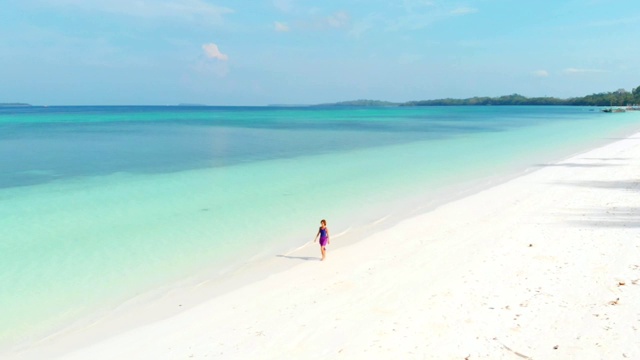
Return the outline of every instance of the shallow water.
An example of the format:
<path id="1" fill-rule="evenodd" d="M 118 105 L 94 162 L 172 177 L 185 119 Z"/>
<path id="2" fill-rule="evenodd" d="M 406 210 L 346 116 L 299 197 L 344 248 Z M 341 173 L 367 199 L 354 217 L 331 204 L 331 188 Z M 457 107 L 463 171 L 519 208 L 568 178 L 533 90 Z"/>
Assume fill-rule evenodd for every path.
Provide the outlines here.
<path id="1" fill-rule="evenodd" d="M 320 219 L 325 217 L 334 233 L 350 233 L 390 214 L 396 217 L 425 208 L 444 188 L 507 174 L 553 160 L 640 128 L 639 114 L 605 114 L 580 107 L 473 107 L 369 108 L 87 107 L 0 109 L 0 268 L 0 343 L 11 343 L 39 334 L 100 308 L 109 308 L 140 293 L 205 269 L 216 269 L 221 274 L 248 258 L 278 254 L 313 239 Z"/>

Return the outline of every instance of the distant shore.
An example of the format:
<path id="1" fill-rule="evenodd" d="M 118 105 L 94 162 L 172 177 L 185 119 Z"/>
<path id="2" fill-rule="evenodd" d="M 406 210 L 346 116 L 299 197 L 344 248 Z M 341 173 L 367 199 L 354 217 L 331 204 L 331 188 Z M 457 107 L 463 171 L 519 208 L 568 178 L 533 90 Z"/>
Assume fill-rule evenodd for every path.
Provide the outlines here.
<path id="1" fill-rule="evenodd" d="M 0 103 L 0 107 L 30 107 L 33 105 L 26 103 Z"/>
<path id="2" fill-rule="evenodd" d="M 593 106 L 602 107 L 625 106 L 638 106 L 640 102 L 640 85 L 630 91 L 621 89 L 611 92 L 603 92 L 579 97 L 561 98 L 548 96 L 538 97 L 528 97 L 518 94 L 505 95 L 496 97 L 482 96 L 476 96 L 469 98 L 442 98 L 438 99 L 403 101 L 397 102 L 380 100 L 364 99 L 342 101 L 329 103 L 313 104 L 302 104 L 280 103 L 268 104 L 267 107 L 302 107 L 335 106 L 382 107 L 409 106 Z M 194 107 L 213 106 L 202 103 L 178 103 L 173 106 Z M 0 103 L 0 107 L 14 107 L 33 106 L 26 103 Z"/>
<path id="3" fill-rule="evenodd" d="M 552 97 L 526 97 L 518 94 L 508 95 L 497 97 L 476 97 L 461 99 L 450 98 L 401 102 L 394 102 L 375 100 L 362 99 L 358 100 L 321 104 L 316 106 L 374 106 L 378 107 L 391 106 L 627 106 L 640 104 L 640 87 L 630 92 L 621 90 L 614 92 L 602 93 L 579 97 L 564 99 Z"/>

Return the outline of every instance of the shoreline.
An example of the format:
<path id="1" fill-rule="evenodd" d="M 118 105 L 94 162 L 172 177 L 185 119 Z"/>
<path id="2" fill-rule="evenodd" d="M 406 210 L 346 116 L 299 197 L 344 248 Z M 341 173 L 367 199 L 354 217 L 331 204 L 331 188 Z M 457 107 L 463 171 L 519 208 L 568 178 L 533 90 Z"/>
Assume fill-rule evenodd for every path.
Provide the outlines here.
<path id="1" fill-rule="evenodd" d="M 481 217 L 489 209 L 483 209 L 482 202 L 478 203 L 479 198 L 486 200 L 488 192 L 490 194 L 503 191 L 511 191 L 520 196 L 525 195 L 525 200 L 530 200 L 531 197 L 535 198 L 538 194 L 536 195 L 533 190 L 526 189 L 521 185 L 528 183 L 531 179 L 544 178 L 544 175 L 552 179 L 554 175 L 559 176 L 563 175 L 562 172 L 570 171 L 579 172 L 589 172 L 600 171 L 604 169 L 618 170 L 617 168 L 623 166 L 619 164 L 615 164 L 616 162 L 620 162 L 625 160 L 616 160 L 616 157 L 607 154 L 607 149 L 614 149 L 625 146 L 629 147 L 633 150 L 633 144 L 628 144 L 640 140 L 638 137 L 640 134 L 635 134 L 625 140 L 621 140 L 602 147 L 590 150 L 574 156 L 563 161 L 542 167 L 540 170 L 527 173 L 521 176 L 510 179 L 503 183 L 498 185 L 467 196 L 461 199 L 455 200 L 441 205 L 437 208 L 435 210 L 405 219 L 394 225 L 393 224 L 388 228 L 382 230 L 375 234 L 370 236 L 366 239 L 355 242 L 348 245 L 337 248 L 329 248 L 328 264 L 320 264 L 323 266 L 327 265 L 325 269 L 320 269 L 321 271 L 332 270 L 329 266 L 333 267 L 337 266 L 340 271 L 335 272 L 338 274 L 345 272 L 349 273 L 353 271 L 352 266 L 360 268 L 366 265 L 373 265 L 371 269 L 378 269 L 372 275 L 389 276 L 388 271 L 376 267 L 377 264 L 383 263 L 403 274 L 406 269 L 403 269 L 404 264 L 397 264 L 397 261 L 390 261 L 393 259 L 403 258 L 404 259 L 412 259 L 414 263 L 422 265 L 426 268 L 431 267 L 432 272 L 426 271 L 425 277 L 432 281 L 430 283 L 440 284 L 435 288 L 441 287 L 439 288 L 447 287 L 446 281 L 442 282 L 447 279 L 447 274 L 443 274 L 441 269 L 435 268 L 431 265 L 420 262 L 422 261 L 435 260 L 430 258 L 424 259 L 418 259 L 416 253 L 419 254 L 425 252 L 419 247 L 414 247 L 417 245 L 422 245 L 428 248 L 438 249 L 445 252 L 454 263 L 458 263 L 458 265 L 466 270 L 472 270 L 465 267 L 466 265 L 460 262 L 461 258 L 466 258 L 470 259 L 475 257 L 478 254 L 492 250 L 497 250 L 494 243 L 488 248 L 491 250 L 487 250 L 477 241 L 466 240 L 458 233 L 464 232 L 464 230 L 457 229 L 456 224 L 464 223 L 464 219 L 466 215 L 468 223 L 475 224 L 474 216 L 479 215 L 472 212 L 480 212 Z M 114 341 L 125 341 L 121 339 L 127 339 L 131 340 L 132 336 L 140 341 L 140 337 L 145 337 L 144 331 L 151 331 L 151 334 L 163 334 L 171 338 L 171 328 L 176 329 L 181 328 L 175 326 L 176 322 L 182 321 L 182 325 L 189 327 L 197 327 L 197 324 L 193 325 L 189 325 L 190 322 L 184 323 L 185 319 L 190 317 L 201 317 L 205 313 L 208 318 L 212 318 L 211 323 L 217 322 L 213 318 L 222 316 L 224 319 L 224 315 L 218 314 L 215 309 L 220 309 L 221 303 L 224 310 L 225 306 L 231 306 L 231 304 L 237 304 L 251 310 L 255 311 L 248 302 L 253 301 L 249 299 L 261 298 L 264 294 L 257 290 L 264 289 L 267 284 L 280 283 L 275 279 L 279 279 L 283 278 L 289 280 L 287 283 L 294 282 L 294 286 L 303 288 L 307 292 L 316 292 L 318 296 L 322 297 L 322 293 L 316 291 L 319 290 L 314 287 L 315 282 L 308 281 L 306 277 L 302 276 L 302 274 L 310 276 L 322 284 L 329 287 L 336 287 L 337 282 L 325 279 L 317 279 L 317 275 L 312 272 L 319 269 L 315 266 L 321 263 L 313 261 L 308 261 L 316 256 L 317 249 L 306 246 L 290 255 L 291 260 L 295 260 L 299 263 L 291 266 L 290 262 L 280 261 L 284 259 L 271 259 L 270 263 L 282 263 L 285 268 L 278 271 L 273 271 L 268 274 L 270 275 L 265 275 L 260 279 L 254 279 L 244 286 L 227 291 L 223 291 L 218 296 L 214 297 L 207 301 L 192 308 L 185 306 L 187 310 L 183 311 L 174 311 L 175 316 L 153 323 L 148 324 L 138 328 L 127 330 L 120 328 L 120 331 L 115 331 L 119 334 L 114 337 L 104 341 L 93 344 L 93 341 L 100 339 L 100 335 L 91 341 L 78 343 L 71 340 L 65 346 L 63 341 L 56 341 L 58 348 L 57 354 L 60 355 L 70 349 L 80 349 L 79 354 L 83 354 L 83 351 L 90 351 L 93 349 L 102 349 L 98 351 L 104 358 L 108 358 L 117 357 L 115 353 L 110 357 L 109 352 L 105 352 L 105 346 L 109 348 L 106 344 L 108 344 Z M 487 206 L 497 213 L 506 212 L 510 209 L 513 210 L 513 207 L 516 207 L 516 210 L 521 209 L 517 205 L 517 201 L 511 200 L 513 196 L 507 198 L 511 199 L 509 200 L 491 199 L 501 203 L 502 207 L 492 204 Z M 458 234 L 457 239 L 461 241 L 466 246 L 474 248 L 476 249 L 470 252 L 467 248 L 460 248 L 460 244 L 453 244 L 444 242 L 441 238 L 434 238 L 434 234 L 443 234 L 443 230 L 446 233 L 445 229 L 454 234 Z M 387 285 L 382 285 L 375 280 L 375 276 L 366 275 L 367 270 L 363 270 L 353 276 L 359 277 L 359 280 L 368 280 L 370 285 L 375 291 Z M 607 165 L 596 162 L 592 164 L 588 158 L 585 158 L 586 154 L 604 152 L 606 153 L 600 157 L 604 162 L 607 156 L 612 159 L 613 165 Z M 275 296 L 278 300 L 277 301 L 269 302 L 266 307 L 270 308 L 273 306 L 280 308 L 277 304 L 281 301 L 289 301 L 288 305 L 291 306 L 296 305 L 291 303 L 288 296 L 283 298 L 281 297 L 277 297 L 278 295 L 282 296 L 283 289 L 277 290 L 272 294 L 269 292 L 265 293 L 271 298 Z M 388 251 L 386 249 L 389 245 L 389 240 L 384 239 L 385 235 L 389 238 L 397 238 L 399 237 L 404 239 L 400 249 L 404 251 L 399 253 L 398 249 L 392 249 Z M 480 226 L 480 229 L 492 234 L 505 236 L 505 229 L 499 224 L 494 224 L 494 228 L 487 228 L 487 226 Z M 302 301 L 305 305 L 309 305 L 309 308 L 304 313 L 296 312 L 302 319 L 313 320 L 313 314 L 315 311 L 308 301 L 310 300 L 306 298 L 297 300 L 307 300 L 307 302 Z M 348 304 L 350 296 L 348 297 L 344 297 L 343 291 L 334 290 L 332 293 L 332 297 L 336 297 L 340 300 L 342 300 L 341 305 L 345 306 L 345 302 Z M 29 358 L 30 354 L 33 354 L 38 351 L 36 347 L 22 354 L 15 354 L 16 358 Z M 225 334 L 219 334 L 219 329 L 212 328 L 210 323 L 208 328 L 203 324 L 199 330 L 214 332 L 218 331 L 218 335 L 225 337 Z M 551 232 L 543 228 L 545 227 L 540 228 L 540 224 L 531 228 L 530 224 L 525 223 L 524 225 L 532 230 L 544 232 Z M 395 287 L 394 292 L 412 291 L 413 290 L 399 285 L 395 285 L 391 288 Z M 447 211 L 451 212 L 450 208 L 457 208 L 458 212 L 461 212 L 464 216 L 453 216 L 449 213 L 447 217 Z M 150 359 L 154 356 L 162 356 L 163 352 L 158 352 L 153 355 L 150 353 L 143 353 L 137 353 L 137 355 L 142 357 L 148 355 Z M 235 332 L 235 336 L 244 337 L 247 342 L 250 337 L 252 339 L 251 334 L 244 334 Z M 350 286 L 351 292 L 355 291 L 357 292 L 354 294 L 363 295 L 356 291 L 356 289 L 362 291 L 367 289 L 362 288 L 358 289 L 359 286 Z M 554 191 L 559 191 L 553 185 L 536 183 L 536 186 L 541 187 L 549 187 L 554 188 Z M 640 158 L 640 152 L 638 142 L 635 145 L 636 152 L 634 154 Z M 491 341 L 488 341 L 492 346 L 498 350 L 502 346 Z M 363 353 L 355 352 L 351 354 L 356 357 L 365 357 Z M 441 264 L 443 268 L 448 268 L 454 272 L 460 270 L 452 269 L 446 264 Z M 329 278 L 336 276 L 340 278 L 345 277 L 342 275 L 335 275 L 330 271 Z M 55 346 L 48 349 L 53 352 L 46 352 L 49 356 L 56 352 L 55 350 L 51 350 L 55 348 Z M 226 335 L 226 339 L 230 341 L 234 339 L 234 336 Z M 274 325 L 272 322 L 272 330 L 277 330 L 277 321 Z M 239 349 L 237 355 L 247 355 L 241 351 L 244 349 Z M 341 313 L 348 318 L 351 312 L 343 312 Z M 359 312 L 357 305 L 355 305 L 356 307 L 350 310 L 355 312 Z M 430 220 L 441 220 L 436 222 L 439 224 L 431 224 Z M 112 346 L 114 351 L 119 351 L 119 346 Z M 627 159 L 633 161 L 633 160 L 637 161 L 639 159 L 634 157 Z M 485 264 L 478 264 L 480 268 L 488 266 Z M 425 222 L 429 224 L 429 225 L 424 226 L 418 224 Z M 632 279 L 626 281 L 630 286 L 633 279 Z M 410 321 L 404 325 L 412 325 L 413 321 Z M 272 357 L 277 357 L 278 353 L 272 353 Z M 181 343 L 182 344 L 189 342 L 187 338 Z M 82 347 L 89 344 L 89 347 L 83 350 Z M 481 293 L 483 289 L 475 289 L 476 291 Z M 372 300 L 369 300 L 369 303 L 363 298 L 366 304 L 370 304 Z M 135 349 L 130 347 L 128 351 L 136 351 Z M 358 259 L 358 261 L 349 261 L 349 259 Z M 396 277 L 389 277 L 389 280 L 394 280 Z M 184 299 L 185 305 L 187 305 L 188 299 Z M 440 262 L 445 261 L 442 259 L 435 259 Z M 320 330 L 325 329 L 327 327 L 323 325 Z M 283 351 L 282 354 L 290 354 L 286 351 Z M 393 300 L 398 301 L 397 297 L 393 297 Z M 524 209 L 528 212 L 531 212 L 531 209 Z M 368 247 L 364 244 L 371 244 L 372 246 Z M 510 308 L 515 308 L 515 305 L 510 305 Z M 600 192 L 607 190 L 605 189 L 599 189 Z M 334 321 L 330 321 L 335 325 L 338 324 Z M 505 244 L 503 241 L 503 245 L 508 245 L 512 246 L 512 244 Z M 328 265 L 334 261 L 335 265 L 330 265 Z M 633 287 L 629 286 L 629 290 L 633 290 Z M 355 322 L 362 322 L 363 318 L 359 318 L 360 321 Z M 317 318 L 318 321 L 322 322 L 321 318 Z M 238 276 L 243 272 L 240 272 L 235 275 Z M 515 215 L 508 214 L 511 218 Z M 536 245 L 531 248 L 538 248 L 538 246 Z M 477 206 L 469 206 L 470 203 Z M 349 293 L 348 289 L 342 289 Z M 447 304 L 440 304 L 440 306 L 445 306 Z M 329 313 L 331 313 L 331 309 L 327 309 Z M 73 354 L 71 354 L 69 358 L 73 358 Z M 78 355 L 78 358 L 82 358 L 82 355 Z M 547 244 L 547 246 L 551 246 L 554 244 Z M 358 283 L 351 281 L 354 285 Z M 473 296 L 473 294 L 466 294 L 469 296 Z M 177 298 L 170 301 L 171 302 L 177 300 Z M 197 335 L 192 332 L 193 337 Z M 178 336 L 180 334 L 173 334 L 174 336 Z M 46 339 L 41 345 L 47 342 Z M 213 355 L 213 352 L 209 352 L 210 355 Z M 518 248 L 518 252 L 523 250 Z M 290 330 L 290 335 L 294 336 Z M 122 353 L 124 357 L 127 353 Z M 494 306 L 492 310 L 495 310 L 496 307 Z M 43 350 L 46 346 L 39 349 Z M 607 175 L 606 173 L 598 175 Z M 532 259 L 526 259 L 530 262 Z M 374 280 L 369 279 L 372 276 Z M 145 347 L 141 346 L 139 350 Z M 489 217 L 490 221 L 493 217 Z M 407 236 L 407 234 L 411 234 L 411 236 Z M 411 251 L 407 251 L 410 247 Z M 626 249 L 630 251 L 634 249 Z M 526 250 L 522 253 L 526 254 Z M 513 263 L 510 265 L 518 265 Z M 440 274 L 440 278 L 436 277 Z M 329 284 L 329 282 L 333 282 L 333 284 Z M 376 301 L 375 305 L 379 305 Z M 230 320 L 228 316 L 226 320 Z M 528 356 L 532 356 L 531 354 L 527 354 Z M 446 256 L 441 257 L 446 259 Z M 519 183 L 520 188 L 517 187 Z M 505 253 L 504 256 L 509 255 Z M 422 268 L 420 272 L 424 271 Z M 388 296 L 390 294 L 384 293 Z M 222 346 L 221 346 L 221 348 L 227 348 Z M 396 243 L 391 246 L 397 245 Z M 630 166 L 629 164 L 625 168 Z M 522 231 L 518 232 L 522 234 Z M 467 237 L 470 234 L 466 234 Z M 511 234 L 509 237 L 513 237 Z M 221 323 L 225 323 L 223 320 Z M 503 348 L 508 345 L 504 345 Z M 552 352 L 551 355 L 555 355 Z M 448 355 L 444 355 L 446 358 Z M 635 251 L 637 252 L 637 247 Z M 363 259 L 363 254 L 365 255 Z M 525 271 L 525 269 L 520 271 Z M 173 305 L 175 308 L 175 303 Z M 400 309 L 399 307 L 396 311 Z M 522 312 L 527 312 L 523 310 Z M 352 320 L 354 320 L 352 315 Z M 465 275 L 472 274 L 470 273 Z M 289 288 L 290 286 L 285 287 Z"/>

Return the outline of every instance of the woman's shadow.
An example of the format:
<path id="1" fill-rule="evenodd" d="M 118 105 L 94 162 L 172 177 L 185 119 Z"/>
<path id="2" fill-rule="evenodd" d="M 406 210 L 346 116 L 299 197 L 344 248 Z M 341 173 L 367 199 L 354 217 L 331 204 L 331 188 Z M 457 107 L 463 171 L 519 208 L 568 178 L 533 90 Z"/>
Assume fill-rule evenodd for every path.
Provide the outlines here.
<path id="1" fill-rule="evenodd" d="M 281 255 L 277 255 L 275 256 L 279 257 L 296 260 L 300 260 L 309 261 L 314 260 L 319 261 L 321 260 L 317 257 L 313 257 L 297 256 Z"/>

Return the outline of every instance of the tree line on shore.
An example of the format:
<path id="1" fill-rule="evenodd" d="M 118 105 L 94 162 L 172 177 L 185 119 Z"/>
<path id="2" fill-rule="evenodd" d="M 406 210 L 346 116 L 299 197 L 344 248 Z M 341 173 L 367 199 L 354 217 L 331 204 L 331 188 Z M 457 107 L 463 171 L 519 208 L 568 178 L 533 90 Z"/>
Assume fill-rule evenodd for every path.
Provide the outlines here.
<path id="1" fill-rule="evenodd" d="M 14 102 L 10 103 L 0 103 L 0 107 L 28 107 L 32 105 L 25 103 L 21 103 Z"/>
<path id="2" fill-rule="evenodd" d="M 362 100 L 348 101 L 331 104 L 324 104 L 322 105 L 341 106 L 448 106 L 509 105 L 559 105 L 582 106 L 622 106 L 640 104 L 640 85 L 630 92 L 622 89 L 612 92 L 605 92 L 579 97 L 564 99 L 552 97 L 535 97 L 529 98 L 518 94 L 508 95 L 497 97 L 475 97 L 463 99 L 455 99 L 451 98 L 430 100 L 410 101 L 402 103 L 396 103 L 384 101 L 372 100 Z"/>

